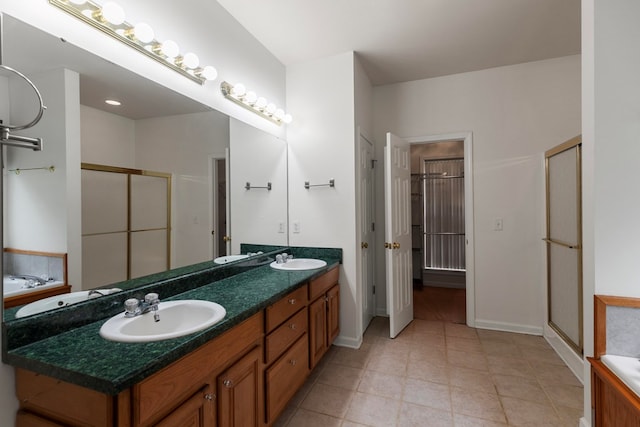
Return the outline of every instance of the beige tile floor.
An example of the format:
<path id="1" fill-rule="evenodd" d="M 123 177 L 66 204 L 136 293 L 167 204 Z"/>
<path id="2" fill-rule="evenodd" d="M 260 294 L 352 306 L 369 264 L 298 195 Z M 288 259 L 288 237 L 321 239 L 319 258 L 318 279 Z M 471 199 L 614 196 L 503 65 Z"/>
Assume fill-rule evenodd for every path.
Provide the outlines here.
<path id="1" fill-rule="evenodd" d="M 436 321 L 414 320 L 395 340 L 388 339 L 388 319 L 379 317 L 373 320 L 365 335 L 362 347 L 356 350 L 333 346 L 275 424 L 279 427 L 295 427 L 418 426 L 423 427 L 532 426 L 577 427 L 583 410 L 583 387 L 542 337 L 476 329 L 462 325 Z"/>

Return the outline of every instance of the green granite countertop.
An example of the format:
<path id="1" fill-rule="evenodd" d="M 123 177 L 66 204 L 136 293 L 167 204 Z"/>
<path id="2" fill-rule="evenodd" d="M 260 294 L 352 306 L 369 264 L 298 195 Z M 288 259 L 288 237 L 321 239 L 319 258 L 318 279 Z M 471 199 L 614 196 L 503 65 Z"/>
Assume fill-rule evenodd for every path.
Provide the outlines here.
<path id="1" fill-rule="evenodd" d="M 122 343 L 105 340 L 98 333 L 106 318 L 11 350 L 4 355 L 6 363 L 108 394 L 114 395 L 132 386 L 187 354 L 278 300 L 291 291 L 339 264 L 339 260 L 323 258 L 328 265 L 320 269 L 304 271 L 283 271 L 272 269 L 268 264 L 173 296 L 164 300 L 197 299 L 220 303 L 227 311 L 225 319 L 212 327 L 184 337 L 148 343 Z"/>

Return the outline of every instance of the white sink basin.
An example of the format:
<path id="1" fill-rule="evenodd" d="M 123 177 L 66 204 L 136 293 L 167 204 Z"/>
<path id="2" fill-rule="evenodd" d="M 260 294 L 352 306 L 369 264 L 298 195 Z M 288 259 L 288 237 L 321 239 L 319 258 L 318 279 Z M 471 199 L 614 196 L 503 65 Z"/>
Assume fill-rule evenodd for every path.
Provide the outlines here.
<path id="1" fill-rule="evenodd" d="M 122 291 L 118 288 L 114 288 L 110 289 L 98 289 L 89 296 L 90 291 L 79 291 L 52 296 L 35 301 L 24 306 L 16 312 L 15 317 L 19 318 L 44 312 L 50 310 L 70 305 L 96 297 Z"/>
<path id="2" fill-rule="evenodd" d="M 248 255 L 227 255 L 229 256 L 224 256 L 214 259 L 214 263 L 219 264 L 224 264 L 242 259 L 244 259 L 248 257 Z"/>
<path id="3" fill-rule="evenodd" d="M 104 338 L 112 341 L 127 342 L 148 342 L 180 337 L 203 330 L 221 321 L 226 316 L 226 310 L 220 305 L 213 302 L 198 300 L 179 300 L 175 301 L 160 302 L 158 306 L 159 321 L 155 322 L 152 312 L 128 318 L 124 316 L 124 312 L 112 317 L 103 324 L 100 330 L 100 335 Z"/>
<path id="4" fill-rule="evenodd" d="M 286 270 L 295 271 L 315 269 L 323 267 L 327 265 L 325 261 L 317 259 L 305 258 L 295 258 L 284 263 L 279 264 L 275 261 L 270 264 L 272 268 L 280 270 Z"/>

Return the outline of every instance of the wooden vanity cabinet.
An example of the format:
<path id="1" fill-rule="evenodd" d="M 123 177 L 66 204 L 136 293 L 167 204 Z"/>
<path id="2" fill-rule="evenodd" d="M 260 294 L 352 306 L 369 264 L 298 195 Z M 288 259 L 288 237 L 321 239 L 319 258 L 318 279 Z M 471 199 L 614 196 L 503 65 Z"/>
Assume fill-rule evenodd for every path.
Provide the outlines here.
<path id="1" fill-rule="evenodd" d="M 640 427 L 640 398 L 632 391 L 598 359 L 588 358 L 591 365 L 591 372 L 592 382 L 591 388 L 593 415 L 593 427 Z"/>
<path id="2" fill-rule="evenodd" d="M 338 268 L 334 268 L 322 276 L 310 282 L 309 287 L 309 298 L 310 302 L 309 307 L 309 368 L 313 369 L 332 344 L 335 339 L 339 334 L 339 287 L 338 282 L 339 272 Z"/>
<path id="3" fill-rule="evenodd" d="M 280 300 L 168 366 L 115 396 L 108 395 L 16 367 L 16 392 L 20 405 L 16 423 L 16 427 L 49 427 L 60 426 L 83 427 L 211 427 L 262 427 L 272 425 L 339 333 L 339 300 L 338 271 L 337 267 L 291 292 Z"/>
<path id="4" fill-rule="evenodd" d="M 292 292 L 266 309 L 265 314 L 266 335 L 265 340 L 265 388 L 265 421 L 269 426 L 274 422 L 298 389 L 302 386 L 309 373 L 308 363 L 307 302 L 307 286 L 303 286 Z"/>

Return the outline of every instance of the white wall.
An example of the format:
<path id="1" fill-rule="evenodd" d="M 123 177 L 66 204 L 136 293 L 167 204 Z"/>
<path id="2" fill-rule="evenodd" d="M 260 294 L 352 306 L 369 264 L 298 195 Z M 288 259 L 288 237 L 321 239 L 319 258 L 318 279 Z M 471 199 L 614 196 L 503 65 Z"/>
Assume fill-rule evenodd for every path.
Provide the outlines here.
<path id="1" fill-rule="evenodd" d="M 356 327 L 361 317 L 361 307 L 357 305 L 357 290 L 355 223 L 355 143 L 354 80 L 354 54 L 350 52 L 314 61 L 287 67 L 287 108 L 295 113 L 294 122 L 288 126 L 287 137 L 289 148 L 289 224 L 300 222 L 300 232 L 295 234 L 290 226 L 289 243 L 293 246 L 339 247 L 343 249 L 343 263 L 340 273 L 340 330 L 338 341 L 341 345 L 359 346 L 361 337 Z M 327 184 L 331 178 L 335 179 L 335 187 L 304 188 L 304 182 L 308 180 L 312 184 Z"/>
<path id="2" fill-rule="evenodd" d="M 385 133 L 389 131 L 403 137 L 415 137 L 469 131 L 473 133 L 474 170 L 475 250 L 475 325 L 480 327 L 542 334 L 544 320 L 544 270 L 542 244 L 544 232 L 544 175 L 542 158 L 544 151 L 580 133 L 580 56 L 567 57 L 374 88 L 374 138 L 377 142 L 376 157 L 382 160 Z M 381 224 L 384 217 L 383 201 L 382 168 L 378 168 L 376 180 L 377 196 L 377 222 Z M 384 277 L 384 253 L 379 249 L 377 256 L 377 277 Z M 493 231 L 493 221 L 498 217 L 503 219 L 504 231 Z M 377 241 L 383 241 L 383 226 L 377 229 Z M 385 299 L 378 293 L 375 303 L 385 304 Z M 379 305 L 378 311 L 387 310 Z"/>
<path id="3" fill-rule="evenodd" d="M 287 229 L 287 142 L 281 139 L 231 118 L 230 123 L 230 160 L 229 165 L 230 186 L 228 198 L 230 198 L 231 254 L 239 254 L 241 243 L 288 245 Z M 253 187 L 266 187 L 269 182 L 273 185 L 271 190 L 257 188 L 249 190 L 244 189 L 247 182 Z"/>
<path id="4" fill-rule="evenodd" d="M 128 168 L 135 168 L 135 121 L 121 116 L 82 105 L 80 106 L 81 118 L 81 161 L 85 163 L 91 163 Z"/>
<path id="5" fill-rule="evenodd" d="M 24 0 L 18 1 L 0 0 L 0 11 L 4 12 L 89 51 L 109 61 L 122 66 L 224 113 L 281 137 L 285 135 L 285 128 L 271 123 L 225 99 L 219 90 L 220 82 L 225 80 L 231 83 L 243 82 L 246 86 L 280 106 L 285 107 L 285 70 L 283 65 L 215 1 L 186 0 L 179 2 L 168 0 L 122 0 L 118 2 L 125 11 L 128 22 L 145 21 L 153 27 L 158 40 L 174 39 L 184 52 L 192 51 L 198 54 L 202 64 L 216 66 L 219 78 L 202 86 L 189 80 L 172 70 L 142 55 L 133 49 L 103 34 L 57 8 L 42 0 Z"/>
<path id="6" fill-rule="evenodd" d="M 637 42 L 640 38 L 640 29 L 634 20 L 640 13 L 640 3 L 630 0 L 610 0 L 604 1 L 582 0 L 583 59 L 583 149 L 584 161 L 583 204 L 585 213 L 583 220 L 584 246 L 584 322 L 585 356 L 593 355 L 593 294 L 640 297 L 637 264 L 640 253 L 640 242 L 637 238 L 640 203 L 636 190 L 640 184 L 640 175 L 636 172 L 640 149 L 636 139 L 640 131 L 640 106 L 637 101 L 640 96 L 640 88 L 637 77 L 640 72 L 640 57 L 637 53 Z M 585 426 L 591 422 L 591 408 L 590 381 L 585 381 Z M 585 379 L 589 379 L 589 365 L 585 362 Z"/>
<path id="7" fill-rule="evenodd" d="M 192 264 L 210 259 L 212 243 L 210 218 L 212 206 L 211 202 L 210 157 L 224 157 L 229 143 L 229 117 L 215 111 L 138 120 L 135 123 L 135 168 L 172 173 L 172 268 Z"/>

